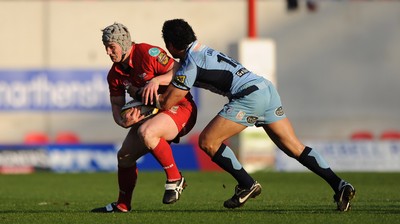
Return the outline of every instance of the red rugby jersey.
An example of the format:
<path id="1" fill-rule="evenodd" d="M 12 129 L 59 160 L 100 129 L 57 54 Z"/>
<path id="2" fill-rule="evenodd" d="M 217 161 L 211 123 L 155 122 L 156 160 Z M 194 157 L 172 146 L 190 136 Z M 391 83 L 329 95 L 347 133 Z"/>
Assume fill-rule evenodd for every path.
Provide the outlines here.
<path id="1" fill-rule="evenodd" d="M 125 87 L 128 85 L 132 85 L 137 87 L 141 87 L 145 86 L 146 82 L 150 80 L 154 77 L 166 73 L 172 65 L 174 60 L 170 58 L 164 50 L 158 47 L 143 43 L 133 44 L 130 54 L 129 60 L 129 64 L 128 68 L 124 69 L 119 63 L 114 63 L 109 72 L 107 78 L 108 83 L 109 87 L 110 96 L 125 96 Z M 160 87 L 159 93 L 165 92 L 165 88 Z"/>

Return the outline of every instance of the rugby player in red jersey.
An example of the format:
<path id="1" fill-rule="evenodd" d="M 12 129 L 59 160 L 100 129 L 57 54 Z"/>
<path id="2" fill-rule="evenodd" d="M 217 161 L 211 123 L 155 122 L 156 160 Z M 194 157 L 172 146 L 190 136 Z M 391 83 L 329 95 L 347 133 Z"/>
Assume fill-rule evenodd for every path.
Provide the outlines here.
<path id="1" fill-rule="evenodd" d="M 145 43 L 133 43 L 128 29 L 123 24 L 115 23 L 102 29 L 102 40 L 107 53 L 113 63 L 107 77 L 109 88 L 113 119 L 119 126 L 130 129 L 117 154 L 118 164 L 118 175 L 119 193 L 118 200 L 103 207 L 93 209 L 92 212 L 127 212 L 131 210 L 131 201 L 137 178 L 138 172 L 136 160 L 150 151 L 163 168 L 167 177 L 163 203 L 168 204 L 176 202 L 180 197 L 182 190 L 186 186 L 185 179 L 179 171 L 173 157 L 170 142 L 179 142 L 179 138 L 188 133 L 193 127 L 196 121 L 197 109 L 190 93 L 169 110 L 162 111 L 152 117 L 145 119 L 138 108 L 133 108 L 121 116 L 121 110 L 126 102 L 126 93 L 135 98 L 143 99 L 143 104 L 152 104 L 158 94 L 163 93 L 173 77 L 172 69 L 174 62 L 162 48 Z"/>

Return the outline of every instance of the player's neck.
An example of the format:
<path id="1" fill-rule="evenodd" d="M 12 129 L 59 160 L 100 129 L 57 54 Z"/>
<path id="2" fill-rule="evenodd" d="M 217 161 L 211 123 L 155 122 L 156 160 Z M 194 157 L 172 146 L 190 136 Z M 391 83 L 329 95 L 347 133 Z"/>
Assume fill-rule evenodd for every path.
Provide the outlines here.
<path id="1" fill-rule="evenodd" d="M 129 67 L 130 51 L 129 51 L 125 54 L 124 54 L 122 59 L 120 63 L 122 67 L 126 68 Z"/>

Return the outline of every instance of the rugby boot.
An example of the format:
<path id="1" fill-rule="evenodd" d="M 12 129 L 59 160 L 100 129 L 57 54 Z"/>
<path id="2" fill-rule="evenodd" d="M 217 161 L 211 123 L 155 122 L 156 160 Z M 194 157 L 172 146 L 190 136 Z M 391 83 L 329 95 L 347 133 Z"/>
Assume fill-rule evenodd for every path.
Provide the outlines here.
<path id="1" fill-rule="evenodd" d="M 347 211 L 351 209 L 351 205 L 350 203 L 353 198 L 354 198 L 356 191 L 354 187 L 349 183 L 347 182 L 343 182 L 338 192 L 333 196 L 334 200 L 337 205 L 337 210 L 342 211 Z"/>
<path id="2" fill-rule="evenodd" d="M 116 202 L 114 202 L 102 207 L 96 208 L 91 210 L 92 213 L 125 213 L 129 211 L 129 210 L 124 209 L 119 206 L 118 206 Z"/>
<path id="3" fill-rule="evenodd" d="M 257 197 L 257 196 L 261 194 L 262 188 L 260 184 L 256 181 L 255 181 L 250 189 L 241 188 L 239 185 L 236 186 L 234 195 L 229 199 L 224 202 L 224 207 L 229 208 L 237 208 L 243 206 L 248 199 Z"/>
<path id="4" fill-rule="evenodd" d="M 180 180 L 175 181 L 171 182 L 167 181 L 165 185 L 165 192 L 163 198 L 163 203 L 166 204 L 170 204 L 174 203 L 179 200 L 182 192 L 185 188 L 187 186 L 185 178 L 182 176 Z"/>

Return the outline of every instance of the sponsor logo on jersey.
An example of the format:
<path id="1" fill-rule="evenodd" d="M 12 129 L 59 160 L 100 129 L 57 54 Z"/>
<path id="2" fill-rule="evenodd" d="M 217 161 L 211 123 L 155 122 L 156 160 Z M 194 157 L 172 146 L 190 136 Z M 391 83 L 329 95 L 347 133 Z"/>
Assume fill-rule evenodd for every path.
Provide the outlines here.
<path id="1" fill-rule="evenodd" d="M 228 106 L 225 108 L 227 114 L 231 114 L 233 110 L 233 108 Z"/>
<path id="2" fill-rule="evenodd" d="M 175 82 L 179 84 L 182 84 L 183 85 L 185 81 L 186 77 L 187 76 L 181 75 L 176 75 L 175 78 Z"/>
<path id="3" fill-rule="evenodd" d="M 275 111 L 275 115 L 280 117 L 281 116 L 285 115 L 284 114 L 284 111 L 281 105 L 280 107 L 278 107 Z"/>
<path id="4" fill-rule="evenodd" d="M 236 75 L 240 77 L 249 72 L 246 68 L 242 67 L 244 68 L 239 69 L 235 74 Z"/>
<path id="5" fill-rule="evenodd" d="M 242 111 L 239 111 L 236 115 L 236 119 L 239 120 L 243 120 L 244 117 L 246 113 Z"/>
<path id="6" fill-rule="evenodd" d="M 251 124 L 255 124 L 258 119 L 258 117 L 254 116 L 248 116 L 246 119 L 247 123 Z"/>
<path id="7" fill-rule="evenodd" d="M 179 108 L 179 106 L 174 106 L 172 107 L 171 107 L 169 111 L 174 114 L 176 114 Z"/>
<path id="8" fill-rule="evenodd" d="M 160 53 L 157 58 L 158 62 L 163 65 L 167 65 L 169 61 L 169 57 L 164 53 Z"/>
<path id="9" fill-rule="evenodd" d="M 160 50 L 157 48 L 150 48 L 148 51 L 149 55 L 154 57 L 159 55 L 160 54 Z"/>
<path id="10" fill-rule="evenodd" d="M 214 51 L 213 49 L 208 49 L 206 52 L 207 56 L 212 56 L 212 55 Z"/>

